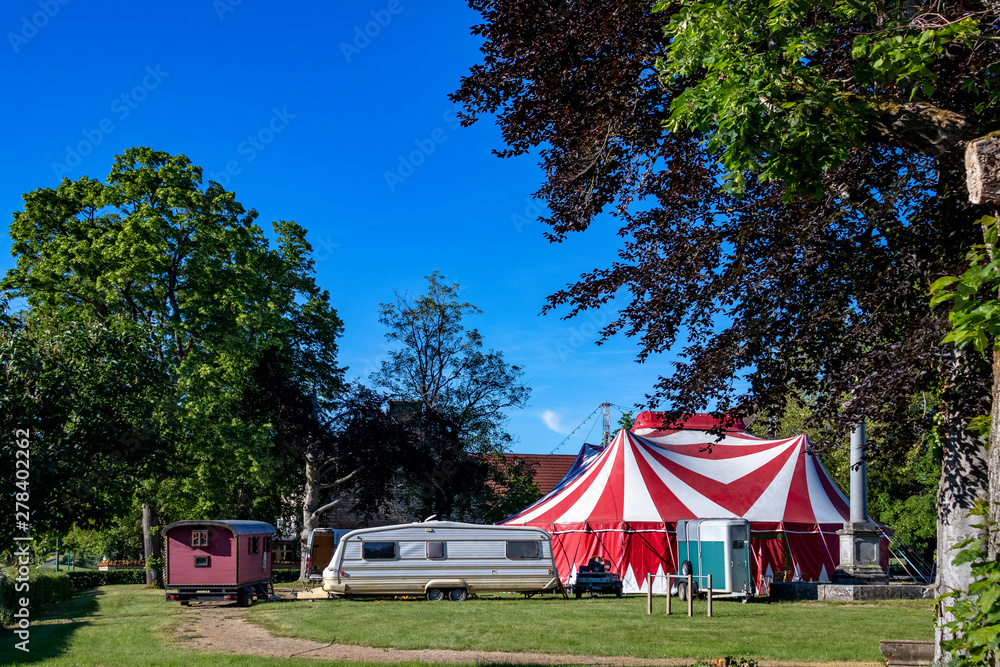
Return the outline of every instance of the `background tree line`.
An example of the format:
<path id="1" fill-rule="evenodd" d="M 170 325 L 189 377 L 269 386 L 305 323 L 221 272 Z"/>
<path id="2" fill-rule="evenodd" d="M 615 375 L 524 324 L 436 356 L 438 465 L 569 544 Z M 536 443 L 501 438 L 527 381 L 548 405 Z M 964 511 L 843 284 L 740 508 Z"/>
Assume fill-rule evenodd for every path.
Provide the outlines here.
<path id="1" fill-rule="evenodd" d="M 30 429 L 32 530 L 37 538 L 75 531 L 76 539 L 125 551 L 138 517 L 150 583 L 159 557 L 158 527 L 183 518 L 251 518 L 299 528 L 303 540 L 325 511 L 344 503 L 360 514 L 374 514 L 399 498 L 421 513 L 492 520 L 521 507 L 505 502 L 507 489 L 531 490 L 530 474 L 520 466 L 498 463 L 510 440 L 504 428 L 504 409 L 523 406 L 528 396 L 520 368 L 506 363 L 501 352 L 484 349 L 481 334 L 464 326 L 462 316 L 476 312 L 437 273 L 428 278 L 428 295 L 384 306 L 382 320 L 399 349 L 374 380 L 381 389 L 347 385 L 336 355 L 343 326 L 328 292 L 315 284 L 307 232 L 292 221 L 273 222 L 273 246 L 256 223 L 257 215 L 216 182 L 202 183 L 202 170 L 183 157 L 140 147 L 118 155 L 105 183 L 87 177 L 27 193 L 10 229 L 17 264 L 0 282 L 3 298 L 0 310 L 0 427 L 7 433 Z M 0 551 L 9 551 L 15 531 L 13 513 L 4 512 Z M 0 452 L 13 470 L 13 445 L 6 438 Z M 405 416 L 391 410 L 391 401 L 408 401 Z M 14 480 L 0 482 L 12 498 Z"/>

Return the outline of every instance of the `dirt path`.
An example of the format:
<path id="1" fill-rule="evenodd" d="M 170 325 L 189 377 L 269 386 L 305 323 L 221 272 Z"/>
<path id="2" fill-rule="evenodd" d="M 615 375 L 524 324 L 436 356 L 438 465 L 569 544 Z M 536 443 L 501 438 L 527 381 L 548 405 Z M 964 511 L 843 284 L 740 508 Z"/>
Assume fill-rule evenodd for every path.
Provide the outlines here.
<path id="1" fill-rule="evenodd" d="M 242 615 L 246 610 L 230 606 L 211 607 L 206 605 L 188 610 L 174 635 L 182 645 L 209 652 L 255 655 L 275 657 L 308 657 L 318 659 L 392 663 L 407 662 L 532 665 L 616 665 L 624 667 L 687 667 L 693 664 L 693 660 L 672 658 L 656 659 L 645 659 L 622 656 L 618 657 L 432 649 L 411 650 L 378 648 L 339 644 L 325 644 L 308 640 L 272 636 L 266 629 L 243 620 Z M 768 661 L 760 661 L 760 667 L 878 667 L 883 663 L 795 663 Z"/>

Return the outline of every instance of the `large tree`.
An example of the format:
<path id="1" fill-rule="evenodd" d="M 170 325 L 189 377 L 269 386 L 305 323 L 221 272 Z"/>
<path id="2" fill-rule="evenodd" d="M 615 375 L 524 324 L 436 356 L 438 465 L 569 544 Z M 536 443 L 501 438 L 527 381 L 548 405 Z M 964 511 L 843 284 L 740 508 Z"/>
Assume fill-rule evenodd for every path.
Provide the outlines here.
<path id="1" fill-rule="evenodd" d="M 464 317 L 481 312 L 473 304 L 459 300 L 458 284 L 447 284 L 437 271 L 428 277 L 427 293 L 415 297 L 397 291 L 395 302 L 382 304 L 380 322 L 387 327 L 386 339 L 397 345 L 372 380 L 389 391 L 395 400 L 407 402 L 399 406 L 418 436 L 425 455 L 423 467 L 409 470 L 410 501 L 418 511 L 442 516 L 475 514 L 475 507 L 486 502 L 496 505 L 498 499 L 481 497 L 488 480 L 498 474 L 514 484 L 525 471 L 504 465 L 506 473 L 488 470 L 512 440 L 505 428 L 506 410 L 525 406 L 531 390 L 522 383 L 523 369 L 506 362 L 501 351 L 484 350 L 481 333 L 464 325 Z"/>
<path id="2" fill-rule="evenodd" d="M 17 263 L 0 284 L 6 295 L 27 301 L 22 319 L 59 318 L 66 322 L 126 323 L 129 333 L 142 339 L 141 352 L 162 371 L 152 381 L 131 388 L 151 404 L 150 412 L 118 448 L 145 462 L 145 477 L 132 486 L 142 506 L 148 557 L 156 557 L 159 540 L 153 539 L 160 507 L 173 518 L 220 514 L 246 519 L 265 508 L 275 513 L 280 502 L 280 486 L 271 476 L 278 458 L 265 423 L 239 418 L 240 398 L 262 353 L 280 349 L 297 379 L 330 396 L 339 388 L 343 371 L 334 363 L 342 325 L 325 292 L 316 286 L 304 230 L 290 221 L 273 224 L 278 246 L 272 249 L 256 221 L 256 211 L 244 209 L 231 193 L 212 181 L 202 186 L 202 170 L 184 157 L 135 147 L 118 156 L 105 183 L 86 177 L 24 194 L 24 209 L 15 213 L 10 232 Z"/>
<path id="3" fill-rule="evenodd" d="M 949 545 L 972 532 L 966 514 L 975 497 L 987 493 L 983 445 L 965 429 L 967 418 L 987 409 L 990 370 L 971 353 L 940 346 L 949 322 L 927 304 L 927 289 L 936 278 L 958 272 L 980 234 L 977 212 L 967 201 L 962 161 L 964 143 L 996 128 L 997 9 L 983 3 L 879 5 L 850 2 L 663 2 L 656 13 L 647 2 L 472 0 L 485 19 L 473 31 L 484 38 L 484 62 L 473 69 L 453 98 L 465 104 L 465 122 L 495 113 L 511 156 L 537 148 L 547 177 L 538 194 L 548 203 L 552 239 L 585 229 L 604 211 L 620 218 L 623 246 L 614 266 L 595 270 L 550 298 L 549 308 L 568 306 L 570 316 L 618 298 L 621 314 L 601 333 L 639 336 L 641 360 L 673 348 L 682 334 L 687 340 L 674 371 L 663 375 L 651 398 L 670 402 L 680 413 L 706 408 L 782 411 L 789 391 L 814 397 L 818 416 L 837 419 L 843 429 L 869 416 L 902 428 L 909 397 L 923 390 L 942 391 L 940 408 L 944 464 L 939 494 L 941 589 L 964 585 L 969 568 L 950 568 Z M 893 443 L 908 440 L 876 433 L 868 455 L 877 457 Z"/>

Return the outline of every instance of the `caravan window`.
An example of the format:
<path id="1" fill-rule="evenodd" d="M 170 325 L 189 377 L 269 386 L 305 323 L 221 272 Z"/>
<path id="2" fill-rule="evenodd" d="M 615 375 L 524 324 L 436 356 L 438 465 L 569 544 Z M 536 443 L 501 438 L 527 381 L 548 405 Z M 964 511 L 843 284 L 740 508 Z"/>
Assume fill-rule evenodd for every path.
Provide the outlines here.
<path id="1" fill-rule="evenodd" d="M 506 541 L 506 556 L 510 559 L 536 559 L 540 558 L 540 542 L 536 541 Z"/>
<path id="2" fill-rule="evenodd" d="M 442 559 L 445 557 L 444 548 L 444 542 L 438 541 L 428 541 L 426 544 L 426 558 L 431 559 Z"/>
<path id="3" fill-rule="evenodd" d="M 365 560 L 394 560 L 397 556 L 397 542 L 364 542 L 362 545 L 362 558 Z"/>

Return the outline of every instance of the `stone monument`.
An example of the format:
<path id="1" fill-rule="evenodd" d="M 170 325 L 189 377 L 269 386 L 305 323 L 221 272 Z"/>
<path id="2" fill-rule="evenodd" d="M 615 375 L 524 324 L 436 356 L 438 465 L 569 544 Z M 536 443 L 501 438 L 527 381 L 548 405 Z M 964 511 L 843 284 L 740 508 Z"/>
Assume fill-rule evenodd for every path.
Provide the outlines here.
<path id="1" fill-rule="evenodd" d="M 888 582 L 888 576 L 881 566 L 881 543 L 882 533 L 878 526 L 868 519 L 867 478 L 866 464 L 864 460 L 865 438 L 865 426 L 862 421 L 851 433 L 851 446 L 850 521 L 844 524 L 844 529 L 837 531 L 840 538 L 840 564 L 832 576 L 834 583 L 843 584 L 883 584 Z"/>

